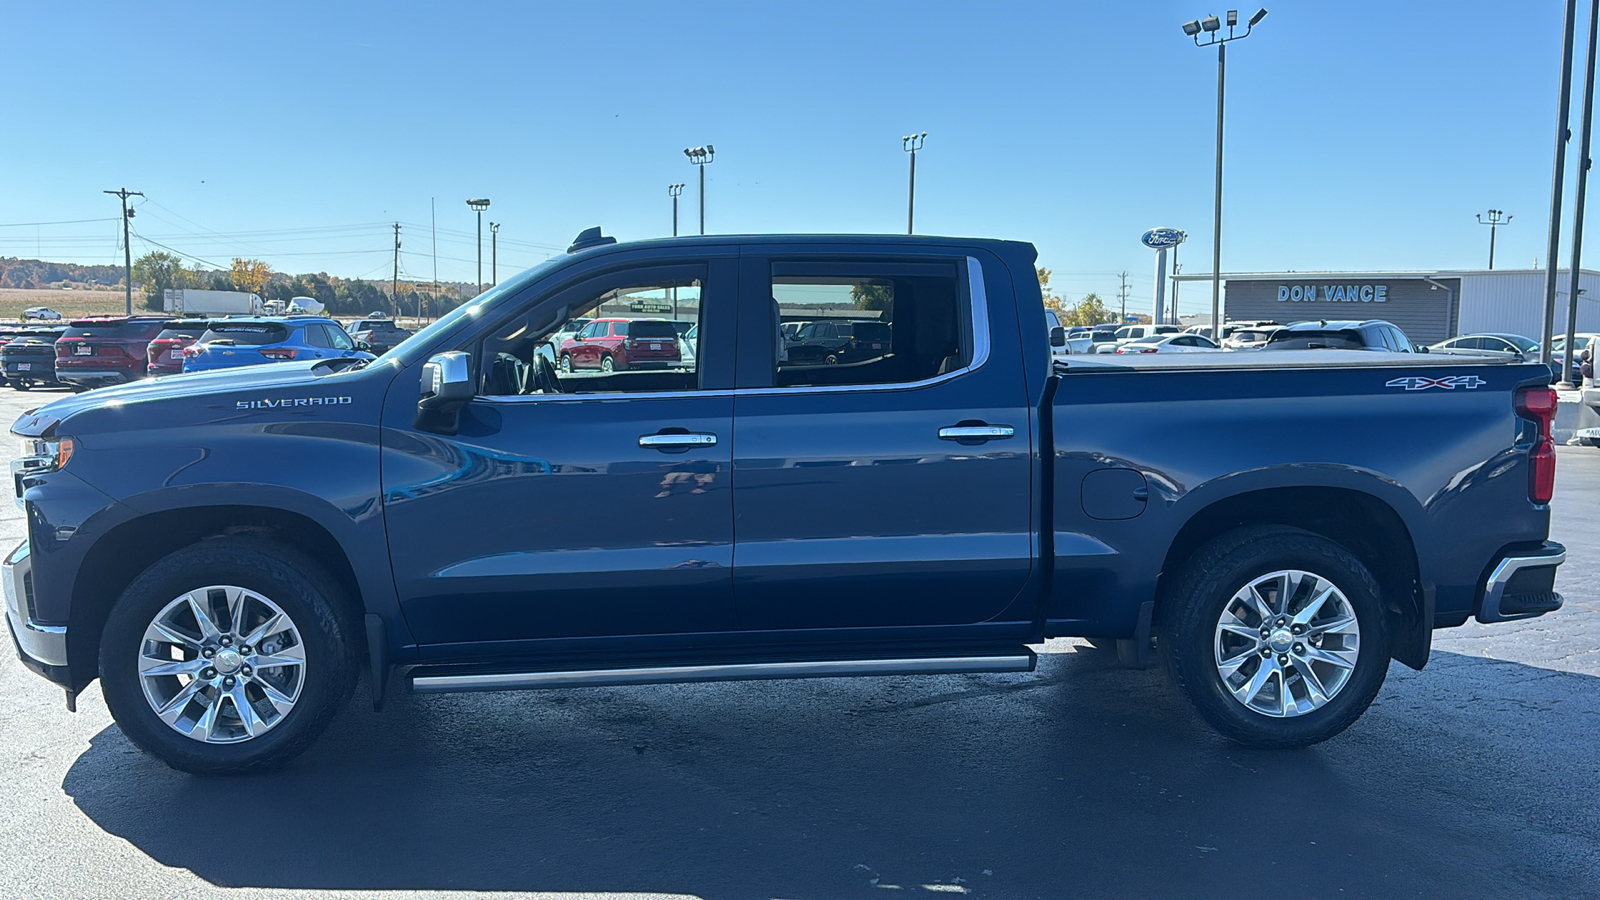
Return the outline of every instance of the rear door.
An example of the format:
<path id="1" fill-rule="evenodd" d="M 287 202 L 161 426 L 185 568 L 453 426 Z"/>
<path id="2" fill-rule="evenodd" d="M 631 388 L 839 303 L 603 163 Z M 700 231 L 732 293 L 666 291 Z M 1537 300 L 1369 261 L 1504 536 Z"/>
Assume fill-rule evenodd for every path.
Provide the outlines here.
<path id="1" fill-rule="evenodd" d="M 734 424 L 735 596 L 740 626 L 749 629 L 821 629 L 965 624 L 990 620 L 1015 598 L 1029 576 L 1032 555 L 1030 433 L 1016 319 L 1009 292 L 991 309 L 981 262 L 963 255 L 906 255 L 902 249 L 874 257 L 830 255 L 799 247 L 792 253 L 747 247 L 742 261 L 738 387 Z M 775 362 L 781 318 L 831 316 L 871 321 L 888 345 L 843 362 L 790 351 L 787 361 Z"/>

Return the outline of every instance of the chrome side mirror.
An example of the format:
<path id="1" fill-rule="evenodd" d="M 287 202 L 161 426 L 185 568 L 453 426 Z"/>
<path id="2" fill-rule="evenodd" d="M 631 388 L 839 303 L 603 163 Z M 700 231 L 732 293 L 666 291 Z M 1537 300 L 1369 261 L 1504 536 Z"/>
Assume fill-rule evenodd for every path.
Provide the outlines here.
<path id="1" fill-rule="evenodd" d="M 420 429 L 452 435 L 458 430 L 460 410 L 475 396 L 471 378 L 470 354 L 462 351 L 451 351 L 434 355 L 422 366 L 421 389 L 415 426 Z"/>

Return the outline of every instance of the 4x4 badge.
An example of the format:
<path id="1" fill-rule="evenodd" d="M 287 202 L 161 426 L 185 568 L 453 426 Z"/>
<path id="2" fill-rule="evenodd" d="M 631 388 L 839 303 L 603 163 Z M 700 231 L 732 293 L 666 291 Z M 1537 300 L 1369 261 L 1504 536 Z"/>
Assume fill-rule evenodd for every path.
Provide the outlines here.
<path id="1" fill-rule="evenodd" d="M 1392 379 L 1386 383 L 1387 387 L 1413 391 L 1437 388 L 1452 390 L 1457 388 L 1474 389 L 1488 383 L 1477 375 L 1457 375 L 1437 378 L 1411 376 Z"/>

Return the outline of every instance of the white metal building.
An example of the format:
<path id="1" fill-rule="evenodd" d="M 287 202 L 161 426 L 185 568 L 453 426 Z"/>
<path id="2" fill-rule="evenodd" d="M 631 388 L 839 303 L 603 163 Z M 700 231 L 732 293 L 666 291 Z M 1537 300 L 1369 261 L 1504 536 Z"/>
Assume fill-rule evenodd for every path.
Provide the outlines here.
<path id="1" fill-rule="evenodd" d="M 1316 319 L 1384 319 L 1397 325 L 1416 343 L 1432 343 L 1462 334 L 1491 332 L 1520 334 L 1539 340 L 1543 327 L 1545 270 L 1534 269 L 1504 269 L 1500 270 L 1429 270 L 1394 272 L 1285 272 L 1224 274 L 1224 316 L 1230 320 L 1273 320 L 1284 323 Z M 1600 333 L 1600 271 L 1582 270 L 1576 331 Z M 1559 271 L 1555 334 L 1565 332 L 1570 270 Z M 1209 274 L 1184 274 L 1176 279 L 1191 283 L 1209 281 Z"/>

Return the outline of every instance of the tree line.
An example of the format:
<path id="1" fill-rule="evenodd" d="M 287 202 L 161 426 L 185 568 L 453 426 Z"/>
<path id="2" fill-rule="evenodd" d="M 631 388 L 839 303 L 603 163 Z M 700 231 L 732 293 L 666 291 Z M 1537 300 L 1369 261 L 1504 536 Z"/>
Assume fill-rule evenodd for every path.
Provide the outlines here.
<path id="1" fill-rule="evenodd" d="M 189 289 L 250 292 L 267 301 L 288 301 L 295 297 L 311 297 L 324 304 L 329 314 L 357 316 L 380 310 L 390 315 L 411 316 L 436 316 L 455 308 L 467 299 L 451 285 L 443 286 L 439 295 L 417 290 L 414 284 L 402 282 L 397 295 L 391 297 L 390 283 L 341 278 L 323 273 L 291 275 L 274 271 L 271 266 L 260 260 L 235 258 L 228 271 L 210 270 L 185 266 L 182 259 L 170 253 L 150 252 L 136 260 L 133 267 L 133 282 L 143 292 L 146 308 L 158 311 L 163 307 L 163 291 L 170 289 Z"/>

